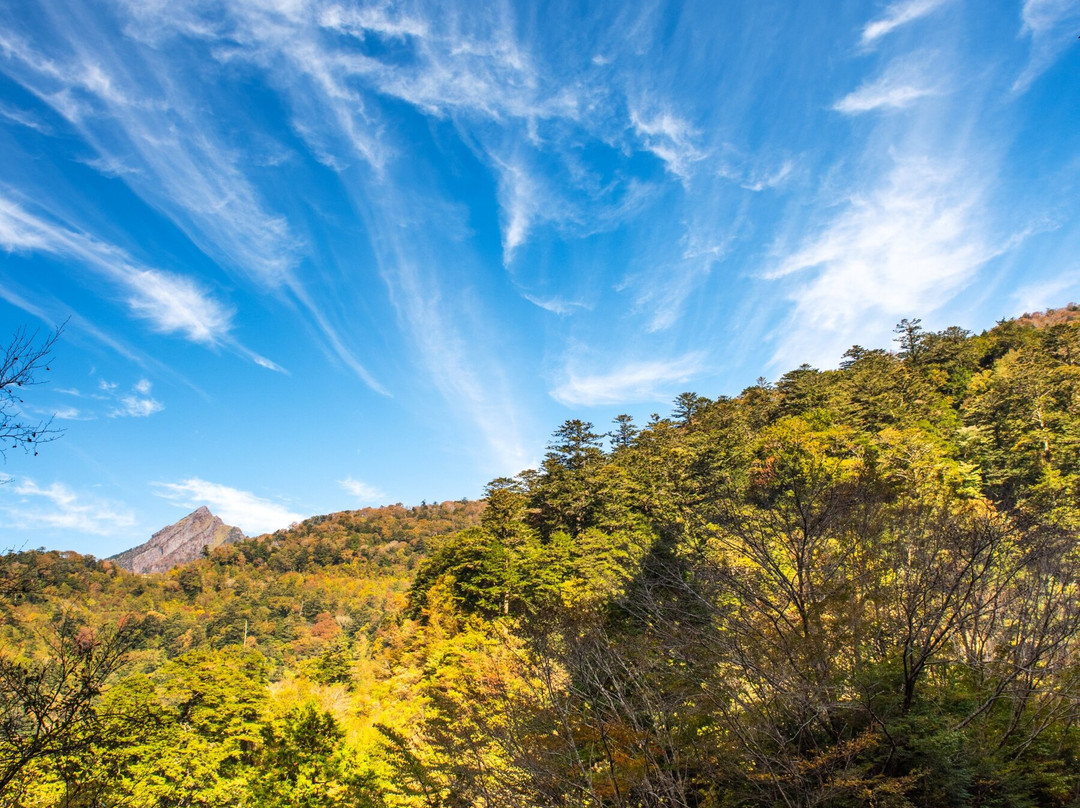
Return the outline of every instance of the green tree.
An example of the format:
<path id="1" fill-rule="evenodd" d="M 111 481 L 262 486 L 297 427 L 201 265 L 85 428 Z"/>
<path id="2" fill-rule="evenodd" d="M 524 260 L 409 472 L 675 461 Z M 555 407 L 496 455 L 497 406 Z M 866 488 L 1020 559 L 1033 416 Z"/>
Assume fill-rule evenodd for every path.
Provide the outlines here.
<path id="1" fill-rule="evenodd" d="M 546 463 L 558 465 L 572 471 L 579 471 L 596 462 L 603 456 L 600 446 L 601 436 L 595 432 L 592 423 L 576 419 L 568 419 L 553 434 L 546 457 Z"/>
<path id="2" fill-rule="evenodd" d="M 554 433 L 544 460 L 541 475 L 533 491 L 532 504 L 541 537 L 545 539 L 561 529 L 574 536 L 590 524 L 596 502 L 594 495 L 596 473 L 604 461 L 604 454 L 600 446 L 601 436 L 594 431 L 591 423 L 575 419 L 565 421 Z"/>
<path id="3" fill-rule="evenodd" d="M 831 386 L 829 376 L 805 363 L 798 368 L 783 375 L 777 383 L 776 389 L 780 397 L 780 409 L 785 414 L 802 414 L 828 406 Z"/>
<path id="4" fill-rule="evenodd" d="M 100 697 L 110 679 L 124 664 L 131 634 L 129 624 L 95 629 L 70 619 L 64 619 L 47 640 L 44 660 L 20 658 L 7 652 L 0 653 L 0 797 L 18 789 L 18 780 L 29 767 L 49 763 L 87 749 L 95 742 L 100 725 Z"/>
<path id="5" fill-rule="evenodd" d="M 170 660 L 148 676 L 138 673 L 125 687 L 126 694 L 152 716 L 151 731 L 142 733 L 124 752 L 123 764 L 115 774 L 115 795 L 133 804 L 219 806 L 245 804 L 249 793 L 248 776 L 261 742 L 261 723 L 266 701 L 267 662 L 259 652 L 232 647 L 219 650 L 199 649 Z"/>
<path id="6" fill-rule="evenodd" d="M 375 776 L 360 771 L 350 761 L 344 741 L 345 734 L 334 715 L 308 702 L 292 709 L 286 714 L 265 724 L 262 729 L 263 748 L 256 770 L 253 792 L 257 805 L 272 808 L 379 808 L 384 804 Z"/>
<path id="7" fill-rule="evenodd" d="M 923 357 L 925 344 L 927 336 L 921 326 L 921 318 L 910 319 L 904 318 L 894 327 L 894 333 L 898 335 L 894 340 L 900 344 L 899 356 L 904 359 L 912 365 L 917 365 L 921 363 Z"/>
<path id="8" fill-rule="evenodd" d="M 612 448 L 616 450 L 630 448 L 639 430 L 634 425 L 632 416 L 625 414 L 619 414 L 612 420 L 616 428 L 607 434 L 611 441 Z"/>
<path id="9" fill-rule="evenodd" d="M 342 633 L 329 642 L 312 664 L 311 669 L 311 677 L 317 682 L 328 685 L 337 684 L 344 684 L 351 688 L 353 683 L 353 666 L 355 661 L 347 635 Z"/>
<path id="10" fill-rule="evenodd" d="M 700 396 L 692 392 L 684 392 L 677 396 L 674 403 L 673 417 L 676 422 L 685 425 L 691 424 L 694 420 L 696 415 L 709 403 L 708 399 Z"/>

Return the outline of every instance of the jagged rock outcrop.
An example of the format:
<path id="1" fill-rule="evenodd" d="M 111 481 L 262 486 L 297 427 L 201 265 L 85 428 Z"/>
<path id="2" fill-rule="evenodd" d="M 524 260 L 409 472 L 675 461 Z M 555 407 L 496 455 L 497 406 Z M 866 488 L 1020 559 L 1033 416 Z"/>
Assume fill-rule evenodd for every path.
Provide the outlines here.
<path id="1" fill-rule="evenodd" d="M 120 566 L 137 573 L 153 573 L 166 572 L 174 567 L 194 560 L 202 556 L 204 547 L 212 549 L 221 545 L 238 541 L 246 537 L 239 528 L 224 524 L 220 518 L 212 514 L 207 507 L 203 506 L 177 522 L 156 532 L 146 543 L 117 554 L 110 559 Z"/>

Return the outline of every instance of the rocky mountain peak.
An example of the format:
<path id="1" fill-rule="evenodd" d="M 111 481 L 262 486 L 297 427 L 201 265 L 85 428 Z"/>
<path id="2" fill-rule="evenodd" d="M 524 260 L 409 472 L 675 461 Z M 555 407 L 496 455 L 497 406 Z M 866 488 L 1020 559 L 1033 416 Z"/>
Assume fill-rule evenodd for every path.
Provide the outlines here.
<path id="1" fill-rule="evenodd" d="M 204 505 L 177 522 L 158 531 L 145 543 L 116 555 L 110 559 L 125 568 L 137 573 L 155 573 L 166 572 L 174 567 L 194 560 L 202 556 L 204 548 L 213 549 L 221 545 L 238 541 L 246 537 L 239 528 L 227 525 Z"/>

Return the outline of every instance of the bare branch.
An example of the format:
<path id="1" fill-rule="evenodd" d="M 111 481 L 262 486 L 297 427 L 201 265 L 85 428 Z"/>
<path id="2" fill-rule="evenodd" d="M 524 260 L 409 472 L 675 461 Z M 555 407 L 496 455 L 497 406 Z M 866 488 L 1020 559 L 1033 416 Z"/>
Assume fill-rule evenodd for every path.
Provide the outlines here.
<path id="1" fill-rule="evenodd" d="M 48 371 L 53 349 L 64 329 L 63 324 L 39 342 L 37 331 L 31 332 L 24 328 L 18 329 L 0 357 L 0 458 L 6 459 L 8 450 L 19 449 L 36 455 L 38 445 L 56 440 L 63 431 L 52 426 L 53 418 L 39 419 L 27 413 L 23 396 L 25 390 L 44 383 L 40 374 Z"/>

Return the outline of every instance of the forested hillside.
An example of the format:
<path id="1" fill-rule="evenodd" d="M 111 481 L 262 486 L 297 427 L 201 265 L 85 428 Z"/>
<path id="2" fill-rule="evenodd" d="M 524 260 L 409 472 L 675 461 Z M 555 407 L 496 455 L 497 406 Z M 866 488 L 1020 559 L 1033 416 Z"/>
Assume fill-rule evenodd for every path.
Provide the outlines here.
<path id="1" fill-rule="evenodd" d="M 0 576 L 3 653 L 0 664 L 0 790 L 7 805 L 60 806 L 688 806 L 1067 806 L 1080 804 L 1080 547 L 1080 323 L 1072 307 L 1003 323 L 979 336 L 954 327 L 934 334 L 904 320 L 892 350 L 852 347 L 836 371 L 801 367 L 731 398 L 679 395 L 672 414 L 640 425 L 620 415 L 609 428 L 571 419 L 556 430 L 541 468 L 491 482 L 483 501 L 318 516 L 288 531 L 226 546 L 164 576 L 135 576 L 106 563 L 64 553 L 16 553 L 3 558 Z"/>

